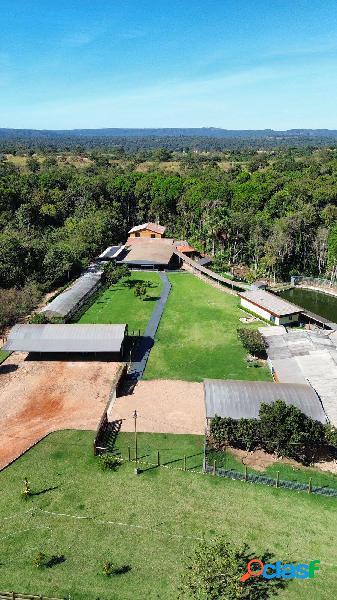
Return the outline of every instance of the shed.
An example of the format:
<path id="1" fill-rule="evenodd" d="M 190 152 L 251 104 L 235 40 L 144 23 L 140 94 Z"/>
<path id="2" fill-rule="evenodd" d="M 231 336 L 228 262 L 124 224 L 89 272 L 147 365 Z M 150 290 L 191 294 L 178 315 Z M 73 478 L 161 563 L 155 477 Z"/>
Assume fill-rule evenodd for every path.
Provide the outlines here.
<path id="1" fill-rule="evenodd" d="M 125 245 L 124 251 L 117 257 L 117 263 L 123 263 L 127 264 L 131 267 L 138 268 L 157 269 L 174 268 L 175 266 L 179 266 L 179 261 L 174 253 L 175 248 L 173 243 L 173 239 L 165 238 L 166 239 L 136 238 L 129 238 Z"/>
<path id="2" fill-rule="evenodd" d="M 277 325 L 284 325 L 297 324 L 299 321 L 299 317 L 302 310 L 300 307 L 283 299 L 276 295 L 261 289 L 251 289 L 247 291 L 239 293 L 242 308 L 246 308 L 261 317 Z"/>
<path id="3" fill-rule="evenodd" d="M 261 404 L 266 403 L 270 404 L 277 400 L 283 400 L 286 404 L 295 406 L 309 417 L 323 423 L 328 421 L 319 398 L 313 388 L 308 384 L 297 384 L 232 380 L 206 380 L 204 382 L 204 393 L 206 416 L 207 420 L 214 418 L 215 416 L 230 417 L 234 419 L 247 418 L 258 418 Z"/>
<path id="4" fill-rule="evenodd" d="M 4 348 L 7 351 L 11 352 L 15 351 L 45 353 L 113 353 L 119 360 L 122 356 L 124 340 L 127 330 L 127 324 L 121 324 L 105 325 L 77 324 L 19 324 L 14 326 L 11 330 Z"/>

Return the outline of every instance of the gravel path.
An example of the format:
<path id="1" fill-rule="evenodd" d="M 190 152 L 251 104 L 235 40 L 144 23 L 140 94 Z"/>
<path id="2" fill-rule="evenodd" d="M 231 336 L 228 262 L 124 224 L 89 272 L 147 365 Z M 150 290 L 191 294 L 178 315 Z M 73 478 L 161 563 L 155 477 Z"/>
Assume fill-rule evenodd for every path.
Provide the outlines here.
<path id="1" fill-rule="evenodd" d="M 110 416 L 111 420 L 123 419 L 121 431 L 134 431 L 133 412 L 136 408 L 138 414 L 137 427 L 139 431 L 145 432 L 189 434 L 204 434 L 206 420 L 204 403 L 203 384 L 176 380 L 155 380 L 151 381 L 140 381 L 136 386 L 133 393 L 116 399 L 115 403 Z"/>

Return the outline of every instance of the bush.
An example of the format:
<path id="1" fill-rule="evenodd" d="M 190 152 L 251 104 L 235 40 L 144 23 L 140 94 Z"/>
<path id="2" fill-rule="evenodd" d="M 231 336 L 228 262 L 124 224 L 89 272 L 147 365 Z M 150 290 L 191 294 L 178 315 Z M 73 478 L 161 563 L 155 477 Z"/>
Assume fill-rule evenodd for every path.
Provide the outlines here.
<path id="1" fill-rule="evenodd" d="M 135 285 L 134 289 L 134 293 L 136 297 L 144 298 L 146 296 L 147 292 L 147 284 L 144 280 L 144 282 L 139 282 Z"/>
<path id="2" fill-rule="evenodd" d="M 110 453 L 106 453 L 99 456 L 99 460 L 101 469 L 104 470 L 117 470 L 118 467 L 121 466 L 122 462 L 121 458 L 115 455 Z"/>
<path id="3" fill-rule="evenodd" d="M 49 323 L 49 321 L 45 313 L 41 312 L 37 312 L 39 313 L 34 313 L 31 317 L 29 322 L 32 324 L 45 324 Z"/>
<path id="4" fill-rule="evenodd" d="M 337 447 L 337 430 L 330 426 L 325 426 L 321 423 L 308 417 L 296 407 L 278 400 L 270 404 L 260 404 L 259 419 L 244 419 L 236 420 L 228 417 L 224 418 L 216 417 L 212 420 L 210 446 L 214 445 L 216 450 L 224 450 L 228 445 L 250 451 L 258 447 L 262 448 L 268 452 L 296 459 L 304 464 L 310 464 L 325 445 Z"/>
<path id="5" fill-rule="evenodd" d="M 34 566 L 40 569 L 45 568 L 47 565 L 48 560 L 46 555 L 42 552 L 40 552 L 34 557 L 32 562 Z"/>
<path id="6" fill-rule="evenodd" d="M 198 545 L 193 556 L 189 560 L 187 567 L 182 577 L 179 598 L 190 600 L 237 600 L 241 599 L 250 600 L 265 600 L 275 594 L 277 588 L 284 588 L 285 582 L 275 579 L 268 580 L 261 577 L 252 577 L 246 582 L 241 582 L 240 578 L 247 570 L 247 563 L 253 558 L 257 558 L 265 564 L 273 561 L 273 557 L 267 554 L 258 557 L 257 553 L 252 554 L 247 546 L 236 546 L 223 537 L 210 541 L 204 541 Z"/>
<path id="7" fill-rule="evenodd" d="M 262 336 L 259 331 L 251 329 L 245 328 L 238 328 L 237 333 L 238 337 L 247 351 L 251 354 L 260 358 L 266 358 L 266 347 L 265 342 Z"/>

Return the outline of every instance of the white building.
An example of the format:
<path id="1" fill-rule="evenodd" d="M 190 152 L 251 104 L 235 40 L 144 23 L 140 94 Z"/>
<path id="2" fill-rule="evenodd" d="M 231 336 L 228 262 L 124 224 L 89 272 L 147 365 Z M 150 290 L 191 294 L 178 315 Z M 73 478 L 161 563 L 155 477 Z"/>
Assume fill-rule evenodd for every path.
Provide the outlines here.
<path id="1" fill-rule="evenodd" d="M 302 310 L 301 308 L 273 294 L 262 289 L 252 289 L 245 292 L 239 293 L 242 308 L 247 309 L 266 320 L 277 325 L 287 325 L 298 324 L 300 314 Z"/>

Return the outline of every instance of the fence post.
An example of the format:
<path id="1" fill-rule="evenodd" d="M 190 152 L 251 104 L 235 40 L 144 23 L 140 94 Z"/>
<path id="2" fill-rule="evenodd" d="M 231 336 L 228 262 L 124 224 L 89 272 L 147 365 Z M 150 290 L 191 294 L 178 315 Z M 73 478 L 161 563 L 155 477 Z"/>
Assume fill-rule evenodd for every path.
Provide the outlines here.
<path id="1" fill-rule="evenodd" d="M 157 465 L 159 468 L 160 464 L 160 453 L 158 449 L 157 454 Z"/>
<path id="2" fill-rule="evenodd" d="M 309 494 L 312 493 L 312 477 L 309 478 L 308 492 Z"/>
<path id="3" fill-rule="evenodd" d="M 130 463 L 131 459 L 131 450 L 129 445 L 128 447 L 128 460 Z"/>
<path id="4" fill-rule="evenodd" d="M 183 462 L 183 470 L 186 471 L 186 455 L 184 455 Z"/>
<path id="5" fill-rule="evenodd" d="M 249 480 L 248 479 L 247 467 L 245 464 L 245 481 Z"/>
<path id="6" fill-rule="evenodd" d="M 277 471 L 276 484 L 276 488 L 280 487 L 279 486 L 279 471 Z"/>
<path id="7" fill-rule="evenodd" d="M 213 475 L 216 475 L 216 460 L 214 460 L 213 463 Z"/>

